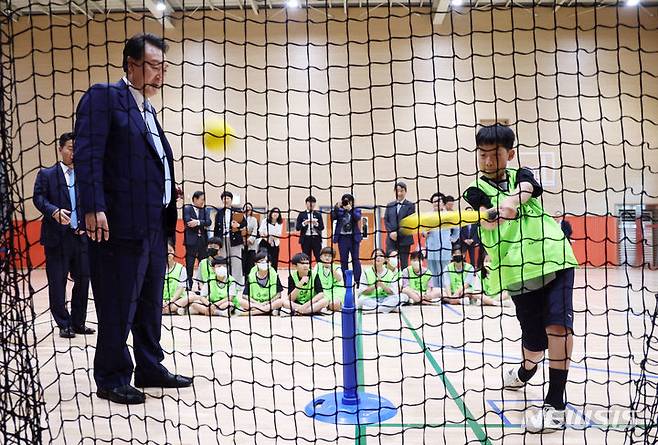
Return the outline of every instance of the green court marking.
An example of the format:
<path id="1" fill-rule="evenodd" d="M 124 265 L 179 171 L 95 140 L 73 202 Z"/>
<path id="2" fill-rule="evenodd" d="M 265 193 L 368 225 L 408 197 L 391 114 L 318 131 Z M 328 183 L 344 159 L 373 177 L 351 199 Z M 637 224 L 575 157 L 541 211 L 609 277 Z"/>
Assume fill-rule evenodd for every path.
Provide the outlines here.
<path id="1" fill-rule="evenodd" d="M 357 385 L 365 385 L 364 375 L 362 337 L 361 333 L 362 321 L 362 312 L 357 310 L 356 342 L 357 362 Z M 366 425 L 355 425 L 355 445 L 367 445 Z M 357 391 L 363 391 L 363 389 L 357 387 Z"/>
<path id="2" fill-rule="evenodd" d="M 406 316 L 401 312 L 401 317 L 412 333 L 415 339 L 423 351 L 427 359 L 438 374 L 451 398 L 456 404 L 464 416 L 468 425 L 481 443 L 490 444 L 491 443 L 481 425 L 477 422 L 459 394 L 451 383 L 438 363 L 425 345 L 424 342 Z"/>
<path id="3" fill-rule="evenodd" d="M 387 428 L 409 428 L 413 429 L 436 428 L 463 428 L 467 427 L 466 423 L 431 424 L 415 423 L 384 423 L 382 424 L 375 424 L 369 425 L 370 427 Z M 627 424 L 604 424 L 600 425 L 591 425 L 586 428 L 580 426 L 577 428 L 568 425 L 567 429 L 579 430 L 590 429 L 614 429 L 620 431 L 628 431 L 633 428 Z M 494 423 L 492 424 L 477 424 L 482 427 L 491 428 L 496 428 L 500 429 L 505 428 L 515 429 L 522 428 L 523 424 L 513 424 L 505 425 L 501 423 Z M 646 425 L 635 425 L 636 428 L 645 429 Z"/>

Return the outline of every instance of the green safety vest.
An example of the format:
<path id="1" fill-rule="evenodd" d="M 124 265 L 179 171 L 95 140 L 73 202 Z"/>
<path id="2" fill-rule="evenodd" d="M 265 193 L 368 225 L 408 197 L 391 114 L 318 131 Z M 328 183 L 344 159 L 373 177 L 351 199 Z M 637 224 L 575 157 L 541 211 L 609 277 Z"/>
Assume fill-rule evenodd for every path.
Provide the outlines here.
<path id="1" fill-rule="evenodd" d="M 518 214 L 516 219 L 501 222 L 497 227 L 491 230 L 480 227 L 479 232 L 480 239 L 485 249 L 491 258 L 491 272 L 488 279 L 491 293 L 497 294 L 504 290 L 515 290 L 523 288 L 524 283 L 564 269 L 579 267 L 572 248 L 558 224 L 550 215 L 546 214 L 538 199 L 532 198 L 517 209 Z M 500 202 L 510 195 L 504 192 L 478 177 L 469 187 L 477 187 L 490 198 L 493 208 L 497 208 Z M 516 181 L 517 169 L 507 169 L 508 190 L 514 190 L 517 185 Z"/>
<path id="2" fill-rule="evenodd" d="M 214 271 L 210 263 L 210 258 L 206 258 L 201 260 L 199 264 L 200 277 L 203 284 L 210 282 L 210 280 L 216 278 Z"/>
<path id="3" fill-rule="evenodd" d="M 322 264 L 317 264 L 314 268 L 314 275 L 319 276 L 321 284 L 322 284 L 323 292 L 327 298 L 336 299 L 343 301 L 346 291 L 344 283 L 335 279 L 333 271 L 337 270 L 342 273 L 339 265 L 332 265 L 327 275 L 326 270 Z"/>
<path id="4" fill-rule="evenodd" d="M 297 271 L 292 271 L 291 274 L 295 286 L 298 290 L 296 301 L 299 304 L 303 304 L 307 302 L 313 298 L 314 286 L 314 274 L 309 272 L 309 281 L 301 287 L 299 283 L 301 279 L 298 275 Z M 289 289 L 288 292 L 291 293 L 295 289 Z"/>
<path id="5" fill-rule="evenodd" d="M 164 283 L 163 297 L 163 301 L 166 302 L 170 301 L 181 284 L 180 277 L 183 267 L 180 263 L 176 262 L 172 270 L 170 272 L 168 265 L 167 266 Z"/>
<path id="6" fill-rule="evenodd" d="M 492 293 L 491 290 L 490 282 L 489 278 L 491 275 L 491 270 L 489 273 L 486 277 L 483 277 L 482 271 L 478 271 L 478 278 L 480 282 L 481 287 L 484 294 L 492 298 L 498 298 L 500 295 L 500 293 Z"/>
<path id="7" fill-rule="evenodd" d="M 473 273 L 474 269 L 473 266 L 466 262 L 462 262 L 462 271 L 457 271 L 454 262 L 450 262 L 447 267 L 449 275 L 450 281 L 450 287 L 451 293 L 454 293 L 466 284 L 466 280 L 464 278 L 464 273 Z"/>
<path id="8" fill-rule="evenodd" d="M 277 293 L 277 272 L 271 267 L 269 267 L 269 273 L 267 285 L 263 288 L 258 282 L 257 275 L 258 268 L 254 267 L 249 274 L 247 282 L 247 286 L 249 286 L 249 298 L 258 302 L 266 302 L 272 300 Z"/>
<path id="9" fill-rule="evenodd" d="M 409 266 L 407 269 L 409 280 L 409 286 L 413 289 L 422 294 L 427 293 L 429 287 L 429 283 L 432 278 L 432 276 L 429 270 L 425 270 L 420 276 L 415 273 L 412 266 Z"/>
<path id="10" fill-rule="evenodd" d="M 378 276 L 375 270 L 375 266 L 374 265 L 365 269 L 365 275 L 367 282 L 367 287 L 374 286 L 378 279 L 383 282 L 390 286 L 395 283 L 399 280 L 399 270 L 396 274 L 392 272 L 384 265 L 386 272 L 383 277 L 378 277 Z M 374 298 L 383 298 L 389 296 L 383 289 L 377 288 L 376 291 L 364 292 L 363 291 L 362 296 Z"/>
<path id="11" fill-rule="evenodd" d="M 229 292 L 231 285 L 235 284 L 235 279 L 229 275 L 226 283 L 222 282 L 221 283 L 218 279 L 214 279 L 209 282 L 209 290 L 208 299 L 210 303 L 215 303 L 223 300 L 229 298 Z M 236 298 L 234 295 L 233 301 L 235 304 Z"/>

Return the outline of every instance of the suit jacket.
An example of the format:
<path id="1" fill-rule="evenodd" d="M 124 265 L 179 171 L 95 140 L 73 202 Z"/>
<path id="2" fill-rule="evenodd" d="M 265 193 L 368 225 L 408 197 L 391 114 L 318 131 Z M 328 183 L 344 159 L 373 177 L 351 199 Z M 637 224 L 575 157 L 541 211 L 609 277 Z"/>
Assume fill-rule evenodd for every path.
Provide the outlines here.
<path id="1" fill-rule="evenodd" d="M 102 211 L 106 213 L 111 237 L 125 239 L 143 239 L 153 230 L 164 230 L 167 237 L 174 239 L 177 219 L 176 198 L 173 159 L 171 148 L 160 125 L 156 123 L 171 175 L 171 200 L 166 208 L 162 205 L 165 188 L 164 166 L 156 150 L 152 137 L 147 131 L 144 119 L 126 83 L 122 80 L 113 84 L 97 84 L 92 86 L 81 99 L 76 112 L 74 160 L 80 189 L 80 205 L 83 214 Z"/>
<path id="2" fill-rule="evenodd" d="M 345 219 L 348 211 L 340 207 L 334 207 L 332 210 L 332 220 L 335 221 L 335 227 L 333 233 L 333 241 L 338 242 Z M 350 212 L 353 222 L 353 226 L 352 237 L 355 242 L 360 242 L 362 239 L 361 222 L 362 214 L 360 208 L 352 208 Z"/>
<path id="3" fill-rule="evenodd" d="M 470 224 L 460 228 L 459 239 L 461 245 L 465 248 L 474 247 L 480 244 L 479 236 L 478 232 L 479 228 L 478 224 Z M 473 239 L 474 241 L 470 246 L 463 242 L 467 239 Z"/>
<path id="4" fill-rule="evenodd" d="M 244 236 L 246 233 L 246 229 L 247 225 L 246 218 L 243 218 L 239 225 L 239 230 L 230 232 L 230 242 L 231 246 L 239 246 L 244 244 Z M 225 213 L 226 209 L 224 208 L 217 208 L 216 212 L 214 228 L 214 237 L 224 238 L 224 234 L 226 230 L 224 226 Z M 233 208 L 230 210 L 235 213 L 243 213 L 239 208 Z"/>
<path id="5" fill-rule="evenodd" d="M 300 232 L 299 242 L 302 243 L 302 238 L 306 237 L 310 225 L 304 225 L 303 222 L 308 219 L 308 211 L 300 212 L 296 220 L 296 230 Z M 312 213 L 313 217 L 318 221 L 317 231 L 319 231 L 321 236 L 324 229 L 324 224 L 323 220 L 322 215 L 319 211 L 313 211 Z"/>
<path id="6" fill-rule="evenodd" d="M 573 233 L 572 225 L 567 221 L 563 219 L 560 223 L 560 226 L 566 238 L 570 241 Z"/>
<path id="7" fill-rule="evenodd" d="M 184 235 L 184 244 L 187 246 L 192 247 L 196 246 L 200 238 L 207 245 L 207 233 L 208 229 L 212 224 L 212 222 L 209 209 L 205 208 L 206 207 L 197 209 L 199 214 L 197 218 L 195 211 L 195 206 L 188 204 L 183 207 L 183 219 L 185 224 Z M 200 225 L 193 228 L 188 227 L 186 223 L 197 219 L 200 221 Z"/>
<path id="8" fill-rule="evenodd" d="M 73 230 L 70 226 L 62 225 L 53 218 L 52 214 L 59 209 L 72 210 L 67 182 L 59 162 L 53 166 L 42 169 L 38 172 L 34 187 L 33 200 L 36 207 L 43 215 L 43 219 L 41 227 L 41 236 L 40 243 L 45 246 L 52 247 L 59 245 L 66 231 Z M 77 209 L 78 229 L 84 229 L 84 218 L 78 205 Z M 76 197 L 79 197 L 79 189 L 76 183 Z M 75 171 L 77 184 L 77 176 L 78 172 L 76 167 Z"/>
<path id="9" fill-rule="evenodd" d="M 397 210 L 397 201 L 394 201 L 388 204 L 385 211 L 385 215 L 384 219 L 385 227 L 388 233 L 388 237 L 390 238 L 390 233 L 398 231 L 400 221 L 404 218 L 415 213 L 415 204 L 406 199 L 403 201 L 399 213 Z M 398 232 L 397 244 L 401 246 L 411 246 L 414 242 L 412 235 L 402 235 Z"/>

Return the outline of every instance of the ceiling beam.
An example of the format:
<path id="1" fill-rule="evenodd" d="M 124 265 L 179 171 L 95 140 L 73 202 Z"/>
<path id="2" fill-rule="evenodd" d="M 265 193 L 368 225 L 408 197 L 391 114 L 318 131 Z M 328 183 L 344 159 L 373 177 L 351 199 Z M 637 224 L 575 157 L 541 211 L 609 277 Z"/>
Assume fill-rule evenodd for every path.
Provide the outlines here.
<path id="1" fill-rule="evenodd" d="M 445 18 L 449 12 L 450 0 L 433 0 L 432 5 L 432 19 L 434 26 L 439 26 L 444 23 Z"/>
<path id="2" fill-rule="evenodd" d="M 163 11 L 158 10 L 157 6 L 157 2 L 153 0 L 144 0 L 144 5 L 151 13 L 155 18 L 162 22 L 166 29 L 176 29 L 173 23 L 166 14 L 167 10 Z M 169 6 L 166 7 L 169 9 Z"/>

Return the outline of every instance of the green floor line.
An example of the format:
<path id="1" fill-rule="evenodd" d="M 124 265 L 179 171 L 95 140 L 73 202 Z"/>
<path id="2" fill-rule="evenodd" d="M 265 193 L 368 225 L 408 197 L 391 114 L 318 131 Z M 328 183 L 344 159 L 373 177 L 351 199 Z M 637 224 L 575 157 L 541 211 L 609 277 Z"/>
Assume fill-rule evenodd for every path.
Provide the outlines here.
<path id="1" fill-rule="evenodd" d="M 410 428 L 414 429 L 435 428 L 465 428 L 470 426 L 465 423 L 432 424 L 414 423 L 391 423 L 375 424 L 369 425 L 370 427 L 385 428 Z M 567 425 L 567 429 L 574 429 L 578 430 L 587 429 L 617 429 L 620 431 L 626 431 L 632 428 L 627 424 L 607 424 L 603 425 L 591 425 L 586 428 L 582 427 L 575 428 L 572 426 Z M 481 427 L 485 428 L 496 428 L 500 429 L 505 428 L 521 428 L 525 426 L 522 424 L 510 424 L 506 425 L 501 423 L 493 423 L 491 424 L 477 424 Z M 636 428 L 644 429 L 645 425 L 635 425 Z"/>
<path id="2" fill-rule="evenodd" d="M 438 374 L 450 396 L 462 413 L 468 425 L 481 443 L 487 444 L 491 443 L 481 425 L 475 419 L 463 400 L 445 374 L 441 367 L 425 345 L 424 342 L 406 316 L 401 311 L 401 317 L 412 333 L 415 339 L 423 351 L 427 359 Z"/>
<path id="3" fill-rule="evenodd" d="M 364 374 L 364 367 L 363 352 L 361 331 L 362 323 L 362 315 L 361 311 L 357 311 L 356 340 L 357 364 L 357 380 L 358 384 L 365 385 Z M 367 445 L 366 425 L 355 425 L 355 445 Z M 363 389 L 357 387 L 358 391 L 363 391 Z"/>

